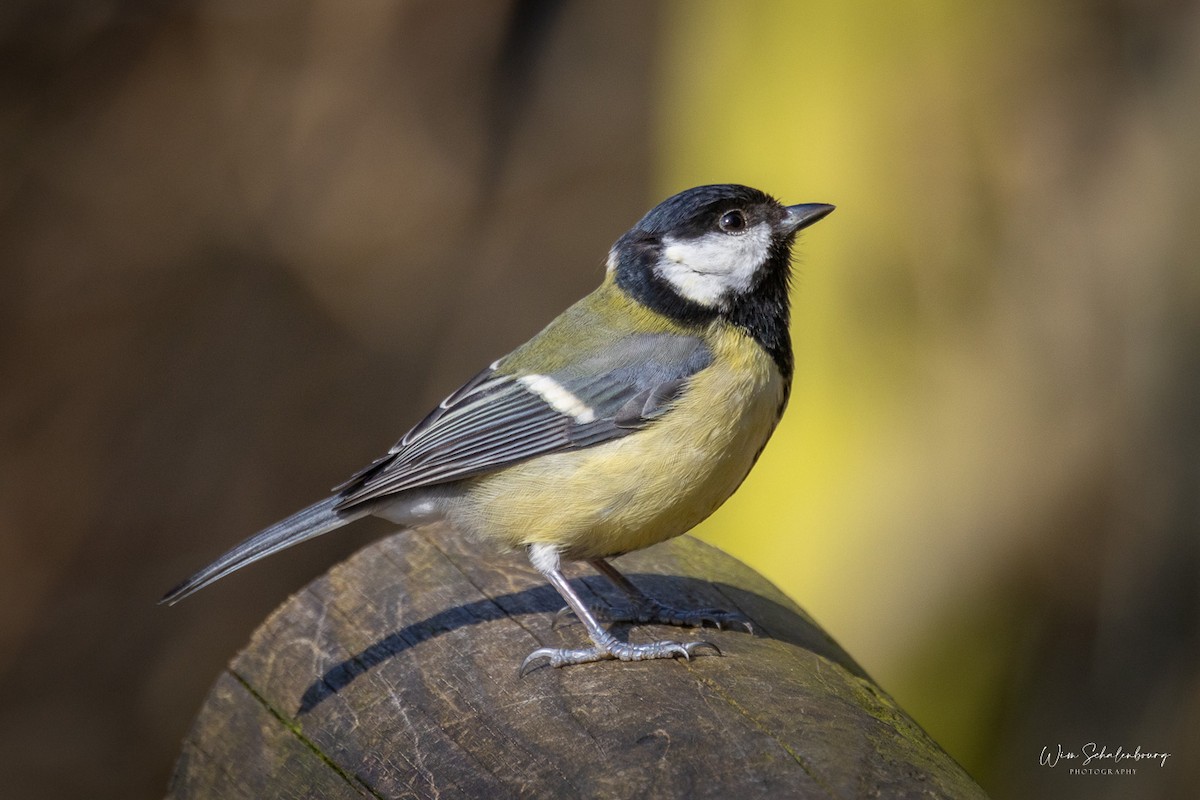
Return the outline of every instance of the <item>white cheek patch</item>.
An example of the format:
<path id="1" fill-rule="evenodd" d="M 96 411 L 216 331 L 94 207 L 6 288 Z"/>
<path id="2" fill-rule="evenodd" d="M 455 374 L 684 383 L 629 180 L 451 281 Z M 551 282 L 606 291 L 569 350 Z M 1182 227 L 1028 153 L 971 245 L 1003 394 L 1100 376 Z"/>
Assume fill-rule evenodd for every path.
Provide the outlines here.
<path id="1" fill-rule="evenodd" d="M 754 284 L 757 273 L 768 257 L 771 241 L 771 229 L 766 223 L 761 223 L 742 234 L 735 235 L 713 232 L 694 239 L 680 240 L 667 239 L 664 243 L 663 255 L 655 268 L 658 274 L 672 284 L 680 295 L 707 307 L 723 306 L 728 296 L 748 291 Z"/>

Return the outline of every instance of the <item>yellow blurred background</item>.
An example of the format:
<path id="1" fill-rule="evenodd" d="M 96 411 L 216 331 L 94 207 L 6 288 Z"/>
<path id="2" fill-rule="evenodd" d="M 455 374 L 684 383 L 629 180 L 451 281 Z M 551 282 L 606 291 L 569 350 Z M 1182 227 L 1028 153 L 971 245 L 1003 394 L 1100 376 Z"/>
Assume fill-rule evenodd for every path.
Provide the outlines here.
<path id="1" fill-rule="evenodd" d="M 1039 4 L 771 2 L 335 2 L 53 3 L 20 0 L 0 15 L 0 380 L 0 785 L 7 796 L 160 796 L 179 744 L 212 679 L 268 612 L 328 566 L 389 529 L 369 523 L 276 557 L 169 611 L 152 603 L 174 581 L 245 535 L 313 500 L 384 449 L 433 402 L 598 283 L 608 245 L 662 196 L 702 182 L 746 182 L 790 202 L 834 202 L 839 210 L 801 238 L 793 300 L 798 372 L 788 415 L 740 494 L 695 532 L 760 570 L 809 611 L 995 798 L 1191 797 L 1200 780 L 1200 417 L 1200 8 L 1166 0 L 1078 0 Z M 1074 776 L 1038 764 L 1041 748 L 1092 742 L 1173 753 L 1130 777 Z"/>

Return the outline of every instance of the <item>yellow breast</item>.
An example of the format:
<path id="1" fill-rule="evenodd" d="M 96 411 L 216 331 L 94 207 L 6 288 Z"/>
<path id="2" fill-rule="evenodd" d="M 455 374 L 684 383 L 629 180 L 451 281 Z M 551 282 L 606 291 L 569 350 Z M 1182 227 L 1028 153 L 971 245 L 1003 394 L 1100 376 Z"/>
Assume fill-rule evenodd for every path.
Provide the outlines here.
<path id="1" fill-rule="evenodd" d="M 786 398 L 786 384 L 770 357 L 743 332 L 716 322 L 707 339 L 719 368 L 710 367 L 697 374 L 674 408 L 645 429 L 595 447 L 547 455 L 471 481 L 463 501 L 451 515 L 453 525 L 514 547 L 537 543 L 554 543 L 568 560 L 606 557 L 646 547 L 686 532 L 715 511 L 741 484 L 773 431 Z"/>

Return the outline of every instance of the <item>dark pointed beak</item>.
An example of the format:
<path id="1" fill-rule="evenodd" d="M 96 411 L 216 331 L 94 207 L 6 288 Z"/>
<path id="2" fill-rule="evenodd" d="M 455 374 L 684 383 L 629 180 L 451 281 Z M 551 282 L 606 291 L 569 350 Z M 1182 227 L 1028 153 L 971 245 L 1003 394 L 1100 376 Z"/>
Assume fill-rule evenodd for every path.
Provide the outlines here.
<path id="1" fill-rule="evenodd" d="M 790 234 L 807 227 L 821 220 L 835 209 L 835 205 L 814 203 L 789 206 L 786 209 L 787 214 L 781 224 L 784 230 Z"/>

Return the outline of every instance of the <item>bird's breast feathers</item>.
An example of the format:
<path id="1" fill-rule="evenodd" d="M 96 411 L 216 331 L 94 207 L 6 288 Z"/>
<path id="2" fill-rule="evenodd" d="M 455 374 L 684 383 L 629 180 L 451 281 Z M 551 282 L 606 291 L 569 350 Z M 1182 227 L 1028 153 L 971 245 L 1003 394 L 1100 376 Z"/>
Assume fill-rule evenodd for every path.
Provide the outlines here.
<path id="1" fill-rule="evenodd" d="M 566 558 L 581 559 L 603 557 L 643 548 L 685 532 L 715 511 L 742 483 L 774 429 L 787 396 L 787 383 L 765 351 L 744 333 L 729 325 L 716 325 L 707 340 L 721 369 L 705 369 L 695 374 L 668 414 L 635 434 L 592 447 L 550 454 L 470 481 L 467 500 L 449 513 L 451 523 L 484 538 L 497 539 L 513 547 L 542 542 L 557 543 Z"/>

